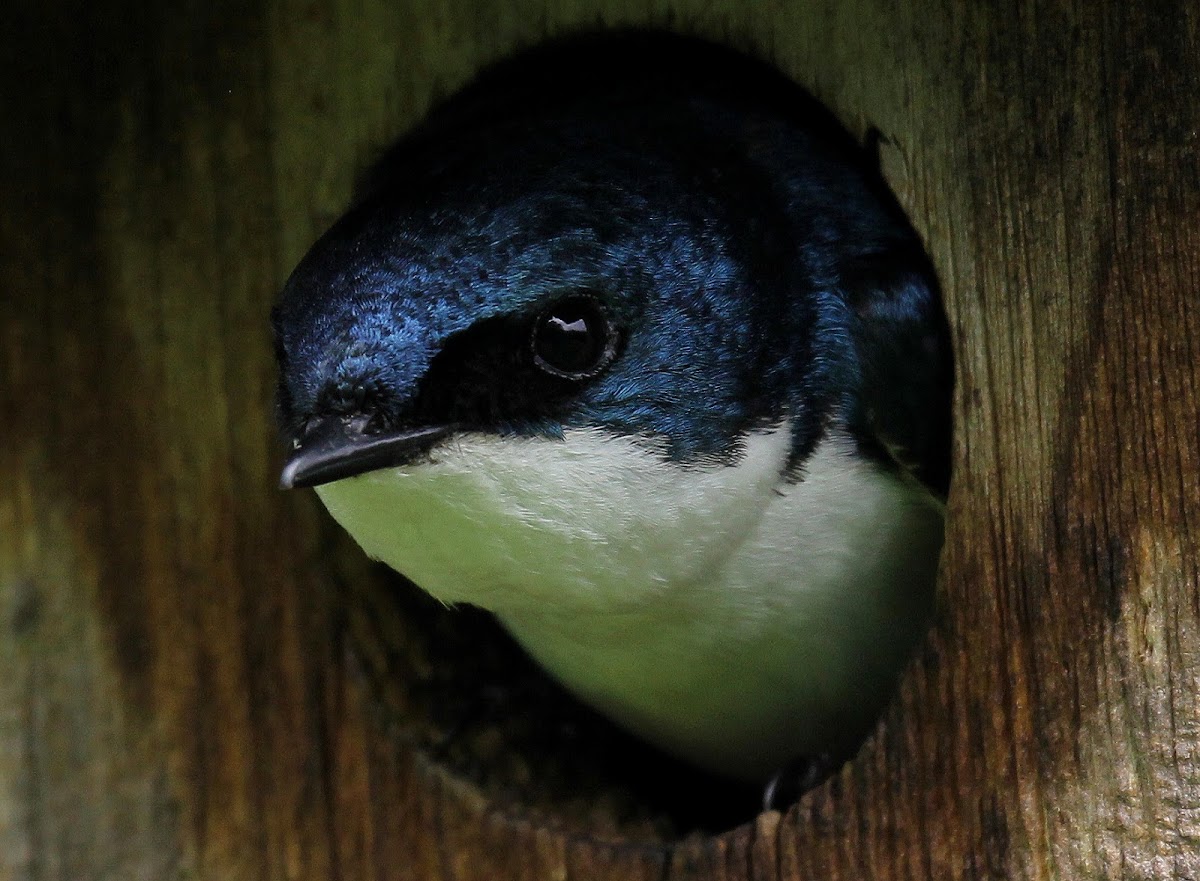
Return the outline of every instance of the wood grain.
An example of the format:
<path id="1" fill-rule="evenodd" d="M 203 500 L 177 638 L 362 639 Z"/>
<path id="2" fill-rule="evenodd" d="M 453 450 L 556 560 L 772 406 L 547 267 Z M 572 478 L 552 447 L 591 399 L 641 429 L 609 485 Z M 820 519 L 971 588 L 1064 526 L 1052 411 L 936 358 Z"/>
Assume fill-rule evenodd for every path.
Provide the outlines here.
<path id="1" fill-rule="evenodd" d="M 740 4 L 713 0 L 448 2 L 417 0 L 44 4 L 17 0 L 0 37 L 0 450 L 0 879 L 789 879 L 1152 879 L 1200 877 L 1200 168 L 1200 16 L 1190 4 L 1034 0 L 1020 5 L 904 0 Z M 879 731 L 856 761 L 784 816 L 767 813 L 714 836 L 661 825 L 654 807 L 602 775 L 551 776 L 517 745 L 474 742 L 467 756 L 494 755 L 491 771 L 425 746 L 446 730 L 439 696 L 458 647 L 452 621 L 375 604 L 395 587 L 360 559 L 307 496 L 274 490 L 280 454 L 271 422 L 273 363 L 265 313 L 292 264 L 345 203 L 355 173 L 396 134 L 485 62 L 556 32 L 599 24 L 660 24 L 760 50 L 832 106 L 854 132 L 883 131 L 883 169 L 926 240 L 944 283 L 958 359 L 955 465 L 939 621 Z"/>

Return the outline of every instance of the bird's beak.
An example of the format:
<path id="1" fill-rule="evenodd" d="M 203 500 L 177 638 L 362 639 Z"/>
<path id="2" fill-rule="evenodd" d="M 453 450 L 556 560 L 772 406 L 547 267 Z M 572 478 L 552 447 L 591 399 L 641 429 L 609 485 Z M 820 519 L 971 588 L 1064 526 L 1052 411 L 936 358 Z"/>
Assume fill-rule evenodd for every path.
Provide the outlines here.
<path id="1" fill-rule="evenodd" d="M 310 422 L 301 436 L 294 441 L 295 448 L 281 473 L 280 484 L 283 489 L 316 486 L 374 470 L 406 463 L 452 432 L 454 426 L 428 426 L 389 432 L 367 431 L 367 418 L 324 417 Z"/>

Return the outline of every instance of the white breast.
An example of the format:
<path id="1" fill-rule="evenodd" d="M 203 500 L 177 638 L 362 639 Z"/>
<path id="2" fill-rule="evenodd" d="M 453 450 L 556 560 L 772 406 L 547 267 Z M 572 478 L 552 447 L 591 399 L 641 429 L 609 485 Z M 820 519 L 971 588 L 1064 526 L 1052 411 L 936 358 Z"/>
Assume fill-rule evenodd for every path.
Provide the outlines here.
<path id="1" fill-rule="evenodd" d="M 328 509 L 370 555 L 390 565 L 445 602 L 469 602 L 490 609 L 546 668 L 584 699 L 649 741 L 716 771 L 759 781 L 795 757 L 833 749 L 860 736 L 886 700 L 896 671 L 922 630 L 931 607 L 942 516 L 926 494 L 854 455 L 848 439 L 827 438 L 808 461 L 802 481 L 788 484 L 781 476 L 791 442 L 786 427 L 749 437 L 737 465 L 672 466 L 642 443 L 592 430 L 571 431 L 561 440 L 465 435 L 437 447 L 431 463 L 370 473 L 317 488 Z"/>

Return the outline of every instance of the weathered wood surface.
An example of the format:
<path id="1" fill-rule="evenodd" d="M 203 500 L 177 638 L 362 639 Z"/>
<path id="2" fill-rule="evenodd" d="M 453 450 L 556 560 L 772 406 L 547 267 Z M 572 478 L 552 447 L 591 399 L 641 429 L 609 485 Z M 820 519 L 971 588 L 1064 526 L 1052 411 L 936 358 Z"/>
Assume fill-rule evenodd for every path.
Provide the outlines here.
<path id="1" fill-rule="evenodd" d="M 912 0 L 749 4 L 696 0 L 478 3 L 463 1 L 40 4 L 17 0 L 0 29 L 0 686 L 0 878 L 5 879 L 820 879 L 1151 879 L 1200 877 L 1200 291 L 1200 15 L 1193 4 L 1031 2 L 1018 6 Z M 265 312 L 288 270 L 346 199 L 354 172 L 390 137 L 485 61 L 545 34 L 594 23 L 662 23 L 761 48 L 833 106 L 853 130 L 882 129 L 884 169 L 927 240 L 945 286 L 958 355 L 956 455 L 940 621 L 882 730 L 853 765 L 782 818 L 772 813 L 720 837 L 631 846 L 590 842 L 490 805 L 471 785 L 441 771 L 383 722 L 348 636 L 346 603 L 329 565 L 363 569 L 306 497 L 274 490 L 279 455 L 270 421 L 273 368 Z"/>

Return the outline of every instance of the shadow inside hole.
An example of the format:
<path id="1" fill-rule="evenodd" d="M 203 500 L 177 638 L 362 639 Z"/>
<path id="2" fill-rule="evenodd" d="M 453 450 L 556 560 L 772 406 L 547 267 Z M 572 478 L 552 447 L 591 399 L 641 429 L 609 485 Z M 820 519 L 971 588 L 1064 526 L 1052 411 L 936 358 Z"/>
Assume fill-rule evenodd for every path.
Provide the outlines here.
<path id="1" fill-rule="evenodd" d="M 472 607 L 448 609 L 381 564 L 349 583 L 351 639 L 370 643 L 359 651 L 388 719 L 410 735 L 436 764 L 476 785 L 490 802 L 519 810 L 574 835 L 642 842 L 670 841 L 693 833 L 714 834 L 752 820 L 762 808 L 763 788 L 727 780 L 670 757 L 631 735 L 573 697 L 536 665 L 488 613 Z"/>

